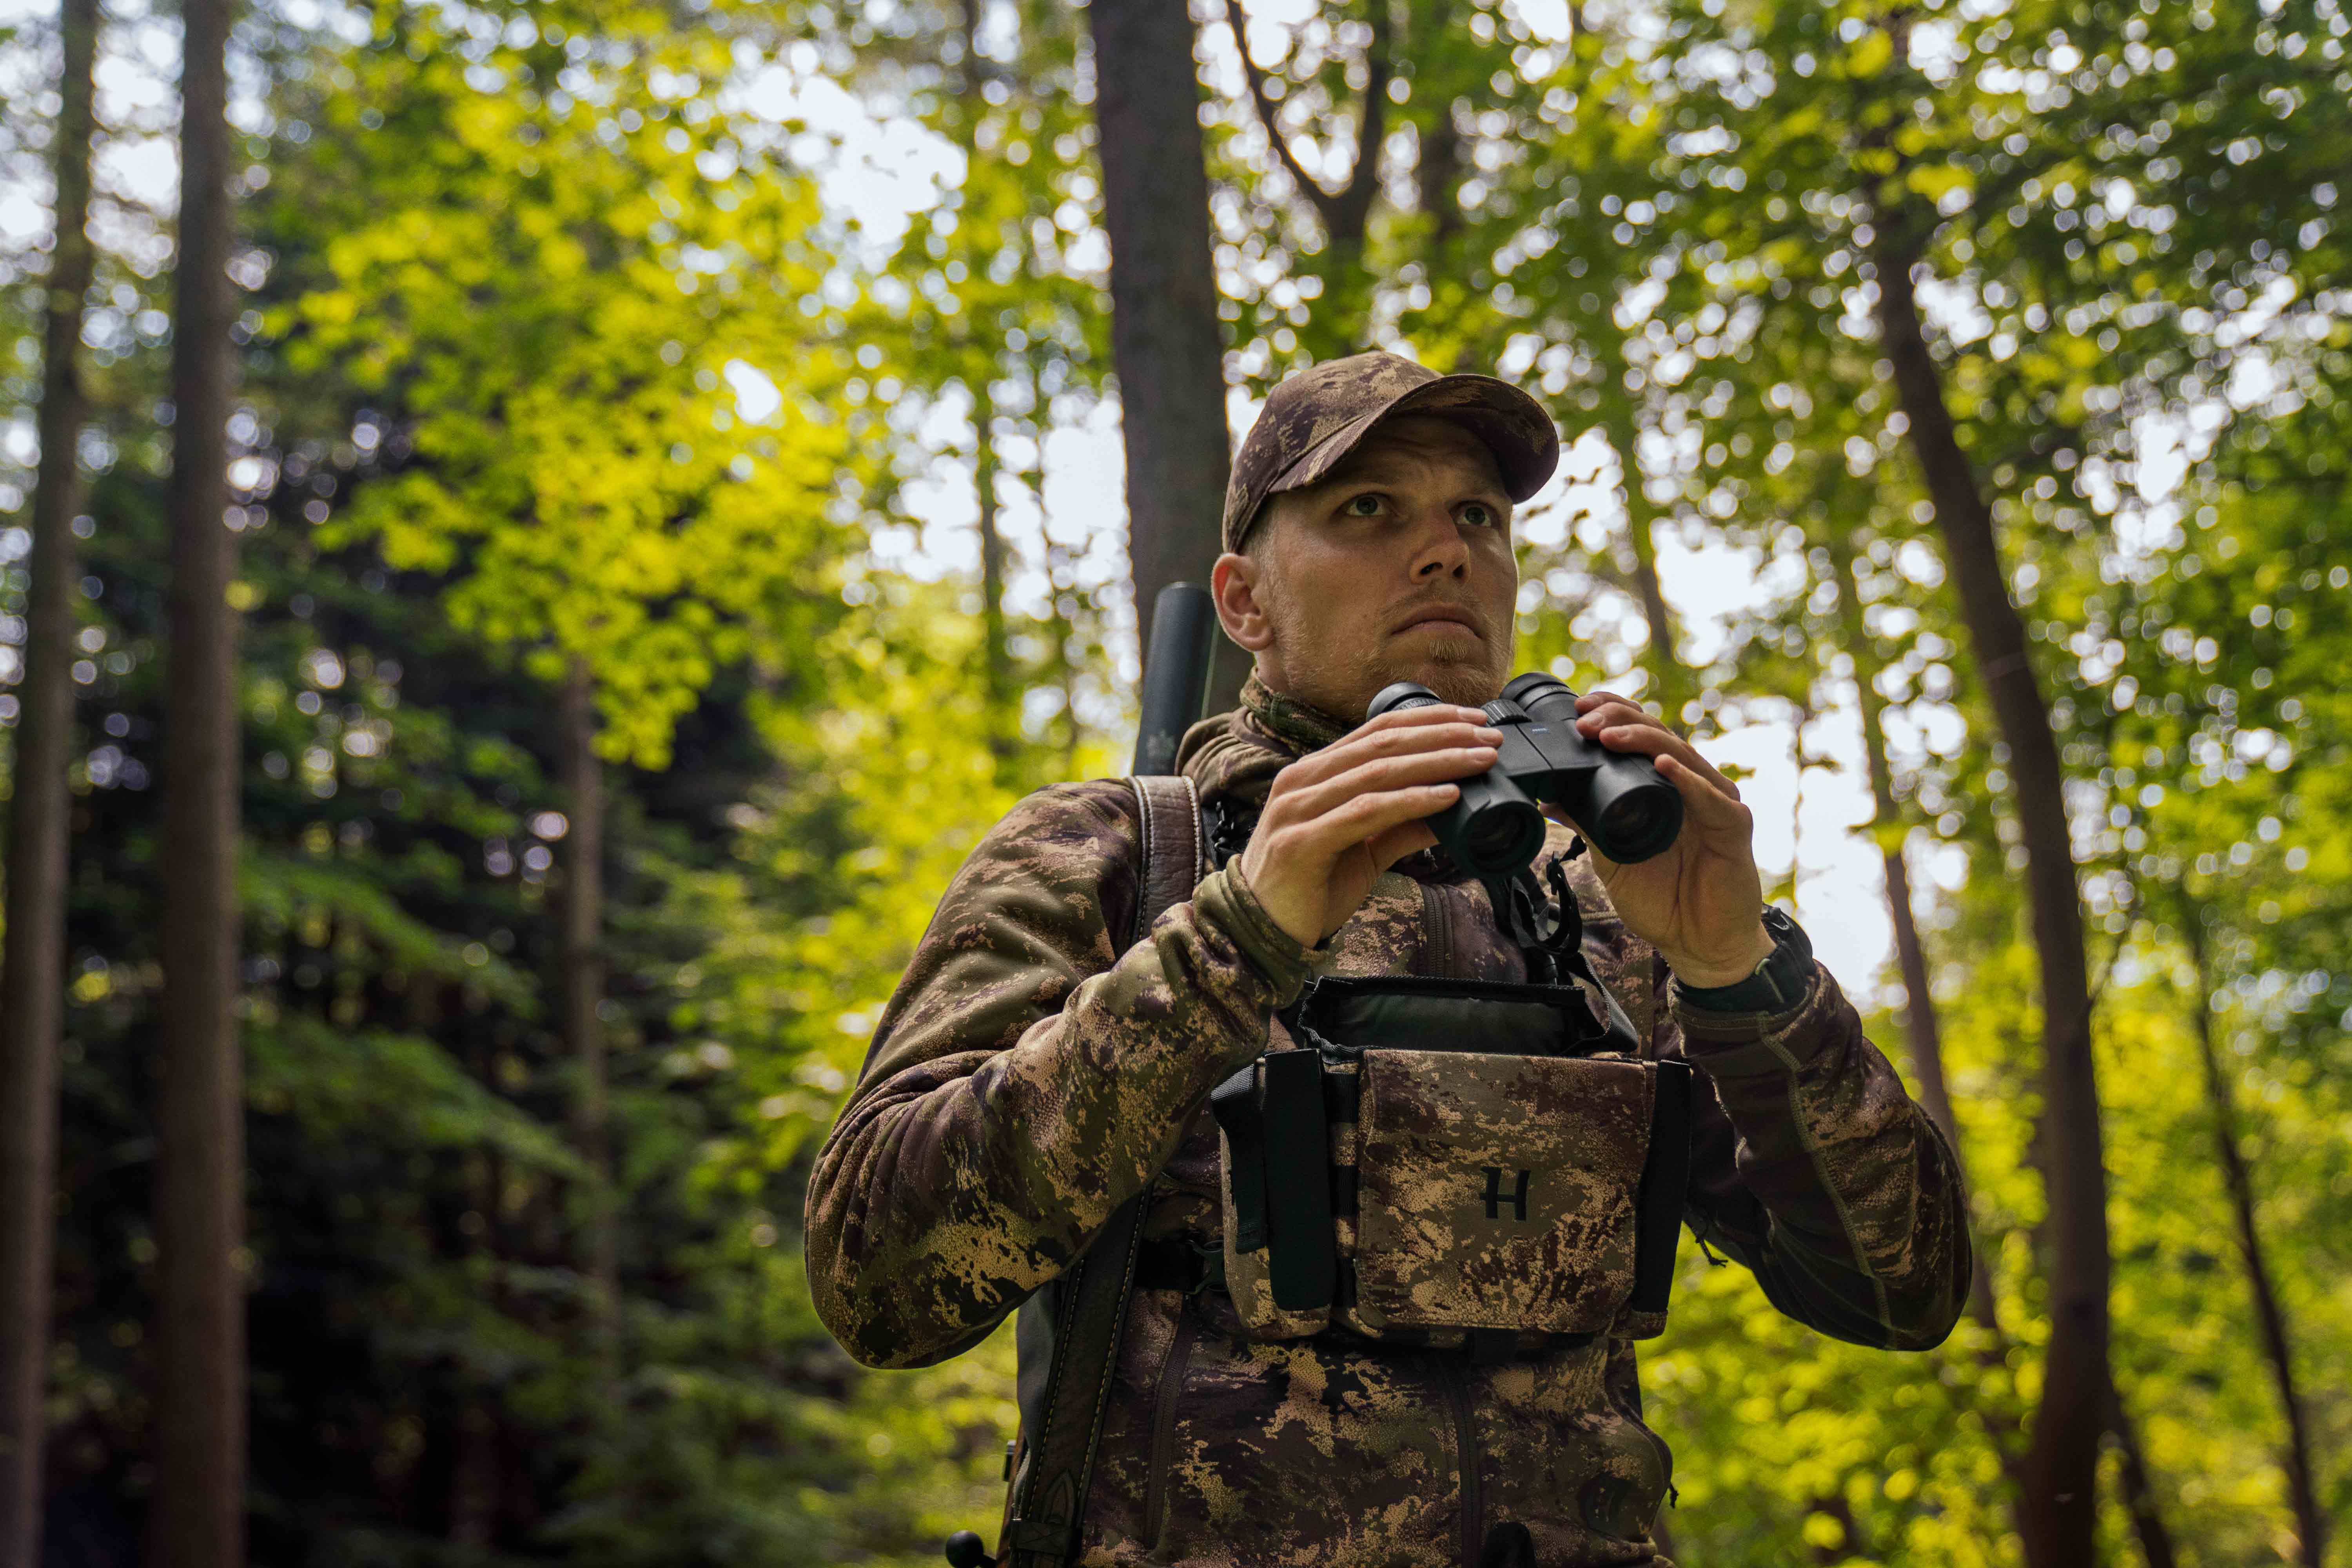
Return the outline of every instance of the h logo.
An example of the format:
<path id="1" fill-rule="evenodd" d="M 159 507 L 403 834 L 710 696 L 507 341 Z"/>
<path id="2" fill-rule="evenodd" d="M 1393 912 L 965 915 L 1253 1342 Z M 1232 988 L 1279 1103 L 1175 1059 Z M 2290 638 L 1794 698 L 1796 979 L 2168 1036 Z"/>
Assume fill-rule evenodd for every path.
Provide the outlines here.
<path id="1" fill-rule="evenodd" d="M 1523 1222 L 1527 1219 L 1527 1200 L 1531 1172 L 1522 1169 L 1516 1173 L 1516 1188 L 1507 1198 L 1502 1187 L 1503 1170 L 1497 1167 L 1486 1167 L 1483 1169 L 1486 1179 L 1485 1195 L 1486 1217 L 1490 1220 L 1499 1220 L 1502 1207 L 1507 1202 L 1514 1209 L 1514 1219 Z"/>

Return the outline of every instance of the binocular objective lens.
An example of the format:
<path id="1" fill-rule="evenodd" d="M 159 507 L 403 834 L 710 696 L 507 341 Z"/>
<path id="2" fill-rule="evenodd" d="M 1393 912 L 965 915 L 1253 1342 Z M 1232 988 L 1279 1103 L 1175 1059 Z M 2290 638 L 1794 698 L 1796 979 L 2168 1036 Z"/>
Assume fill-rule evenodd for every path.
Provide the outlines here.
<path id="1" fill-rule="evenodd" d="M 1542 827 L 1540 816 L 1517 805 L 1493 806 L 1472 815 L 1461 837 L 1460 847 L 1471 863 L 1469 868 L 1480 873 L 1525 866 L 1542 845 Z"/>
<path id="2" fill-rule="evenodd" d="M 1669 840 L 1673 836 L 1666 821 L 1673 808 L 1658 792 L 1642 791 L 1622 795 L 1604 810 L 1598 826 L 1612 843 L 1630 850 L 1636 846 L 1649 846 L 1663 834 Z"/>

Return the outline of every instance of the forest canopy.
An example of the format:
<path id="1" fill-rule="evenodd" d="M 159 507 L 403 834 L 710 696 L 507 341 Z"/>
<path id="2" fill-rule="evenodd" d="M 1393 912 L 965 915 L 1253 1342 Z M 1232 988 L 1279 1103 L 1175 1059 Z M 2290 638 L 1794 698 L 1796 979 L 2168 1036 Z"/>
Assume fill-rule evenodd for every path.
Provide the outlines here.
<path id="1" fill-rule="evenodd" d="M 1519 516 L 1518 666 L 1637 696 L 1744 780 L 1769 872 L 1966 1163 L 1981 1272 L 1969 1318 L 1940 1350 L 1901 1357 L 1836 1343 L 1774 1314 L 1749 1276 L 1685 1239 L 1671 1327 L 1643 1356 L 1649 1418 L 1677 1455 L 1662 1537 L 1683 1565 L 2048 1563 L 2050 1478 L 2080 1472 L 2098 1561 L 2320 1566 L 2352 1521 L 2352 18 L 2340 0 L 1225 0 L 1160 10 L 1194 45 L 1150 60 L 1192 115 L 1206 200 L 1177 222 L 1107 113 L 1103 15 L 1047 0 L 583 4 L 579 0 L 67 0 L 0 12 L 0 752 L 7 784 L 7 1365 L 0 1432 L 32 1443 L 0 1521 L 55 1564 L 128 1564 L 186 1494 L 184 1365 L 241 1389 L 228 1520 L 255 1563 L 932 1563 L 950 1530 L 995 1531 L 1014 1415 L 1010 1334 L 921 1373 L 860 1370 L 815 1321 L 798 1236 L 808 1168 L 934 900 L 979 834 L 1031 789 L 1128 771 L 1142 616 L 1169 561 L 1205 573 L 1217 524 L 1134 493 L 1183 405 L 1236 436 L 1283 374 L 1370 346 L 1524 384 L 1561 425 L 1564 475 Z M 1121 283 L 1136 211 L 1199 242 L 1196 324 L 1219 375 L 1142 356 L 1114 319 L 1192 298 Z M 242 1342 L 184 1338 L 171 1194 L 196 1169 L 240 1217 L 211 1289 L 234 1293 Z M 220 943 L 217 1138 L 181 1132 L 191 927 Z M 188 904 L 194 767 L 206 734 L 221 794 L 215 901 Z M 220 551 L 220 637 L 186 606 L 192 528 Z M 197 105 L 204 38 L 224 85 L 209 120 Z"/>

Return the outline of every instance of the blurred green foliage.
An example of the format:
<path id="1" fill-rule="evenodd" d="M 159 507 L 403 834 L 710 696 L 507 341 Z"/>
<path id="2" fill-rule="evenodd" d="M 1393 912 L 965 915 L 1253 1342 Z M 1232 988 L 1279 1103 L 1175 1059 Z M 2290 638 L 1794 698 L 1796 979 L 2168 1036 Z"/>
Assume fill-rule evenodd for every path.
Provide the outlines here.
<path id="1" fill-rule="evenodd" d="M 919 1373 L 874 1374 L 832 1347 L 808 1309 L 797 1249 L 801 1188 L 874 1017 L 963 848 L 1024 789 L 1117 767 L 1130 616 L 1096 539 L 1041 516 L 1047 441 L 1111 399 L 1084 16 L 1040 0 L 935 5 L 408 5 L 255 8 L 243 22 L 242 408 L 234 430 L 245 761 L 255 1561 L 438 1565 L 935 1561 L 950 1529 L 992 1531 L 1013 1419 L 1010 1342 Z M 2100 982 L 2098 1040 L 2116 1245 L 2116 1373 L 2182 1562 L 2297 1561 L 2280 1466 L 2283 1427 L 2233 1237 L 2196 1021 L 2210 1022 L 2310 1409 L 2321 1498 L 2352 1534 L 2352 300 L 2336 188 L 2352 166 L 2340 0 L 1297 4 L 1247 27 L 1273 112 L 1247 91 L 1223 19 L 1201 33 L 1220 265 L 1237 385 L 1374 342 L 1444 366 L 1496 366 L 1545 396 L 1584 482 L 1524 526 L 1523 662 L 1611 679 L 1711 738 L 1751 723 L 1853 712 L 1859 661 L 1887 702 L 1899 818 L 1872 830 L 1910 847 L 2000 1333 L 1898 1358 L 1832 1344 L 1772 1315 L 1743 1273 L 1686 1247 L 1675 1321 L 1645 1362 L 1652 1417 L 1678 1453 L 1677 1560 L 1696 1564 L 2014 1563 L 2001 1436 L 2038 1396 L 2035 969 L 2004 760 L 1947 588 L 1932 515 L 1875 346 L 1878 268 L 1917 262 L 1948 405 L 2002 530 L 2058 730 Z M 90 469 L 53 1415 L 50 1550 L 56 1562 L 127 1563 L 150 1478 L 147 1164 L 168 226 L 131 191 L 110 188 L 89 340 Z M 572 1201 L 594 1178 L 563 1131 L 572 1069 L 555 1037 L 555 684 L 575 660 L 595 682 L 613 787 L 604 1016 L 617 1131 L 622 1372 L 597 1374 Z M 1704 658 L 1687 629 L 1652 624 L 1643 572 L 1710 550 L 1757 581 Z M 0 165 L 19 186 L 46 135 L 37 22 L 0 34 Z M 854 216 L 825 194 L 902 133 L 942 170 L 903 226 Z M 0 253 L 0 378 L 16 418 L 35 394 L 37 246 Z M 1361 232 L 1339 232 L 1362 93 L 1384 83 Z M 169 129 L 156 94 L 102 104 L 118 156 Z M 1003 531 L 1001 572 L 975 563 L 964 510 L 977 484 Z M 1871 647 L 1857 650 L 1837 612 L 1835 558 L 1850 552 Z M 125 7 L 109 49 L 131 79 L 158 19 Z M 21 512 L 28 453 L 0 447 L 0 501 Z M 2138 1551 L 2120 1500 L 2106 1510 L 2107 1551 Z"/>

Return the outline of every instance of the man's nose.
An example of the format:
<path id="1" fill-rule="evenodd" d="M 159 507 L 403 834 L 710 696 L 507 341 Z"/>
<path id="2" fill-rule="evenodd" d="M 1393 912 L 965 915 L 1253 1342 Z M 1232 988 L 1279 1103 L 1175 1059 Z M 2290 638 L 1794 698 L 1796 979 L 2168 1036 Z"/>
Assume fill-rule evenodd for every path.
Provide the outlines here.
<path id="1" fill-rule="evenodd" d="M 1448 509 L 1434 505 L 1415 520 L 1416 531 L 1412 574 L 1416 581 L 1432 581 L 1444 576 L 1465 576 L 1470 554 L 1460 526 Z"/>

